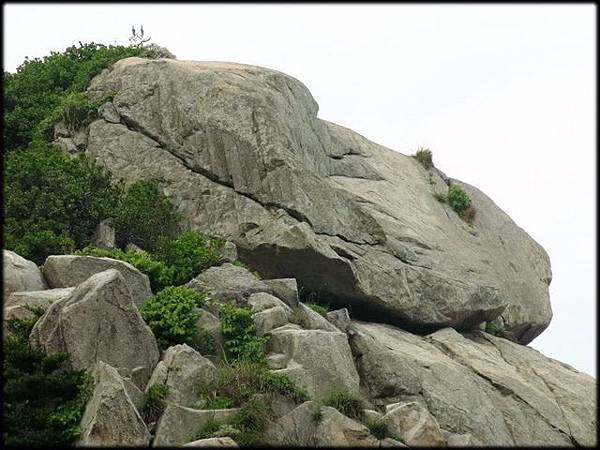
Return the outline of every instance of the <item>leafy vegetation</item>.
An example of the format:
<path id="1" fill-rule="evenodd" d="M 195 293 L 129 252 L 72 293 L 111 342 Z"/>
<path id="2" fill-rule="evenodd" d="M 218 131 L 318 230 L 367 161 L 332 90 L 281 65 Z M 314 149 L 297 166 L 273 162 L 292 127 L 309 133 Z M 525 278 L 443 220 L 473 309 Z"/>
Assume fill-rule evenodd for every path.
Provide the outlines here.
<path id="1" fill-rule="evenodd" d="M 67 446 L 73 444 L 80 435 L 79 425 L 87 402 L 91 396 L 93 389 L 93 379 L 86 371 L 72 371 L 68 367 L 66 354 L 47 355 L 41 350 L 31 347 L 28 342 L 30 331 L 39 317 L 39 312 L 31 319 L 10 319 L 7 324 L 11 334 L 4 339 L 4 356 L 3 399 L 4 411 L 3 440 L 6 446 Z"/>
<path id="2" fill-rule="evenodd" d="M 262 365 L 266 365 L 266 357 L 264 351 L 264 346 L 268 338 L 264 336 L 257 336 L 256 329 L 253 318 L 254 313 L 251 308 L 242 307 L 238 307 L 231 303 L 221 304 L 219 317 L 221 321 L 225 355 L 229 361 L 245 361 Z"/>
<path id="3" fill-rule="evenodd" d="M 102 220 L 116 214 L 120 219 L 121 229 L 138 237 L 136 228 L 124 228 L 122 224 L 132 224 L 139 216 L 133 216 L 143 206 L 148 217 L 154 217 L 152 224 L 168 224 L 177 220 L 166 212 L 162 214 L 158 207 L 165 204 L 165 196 L 148 197 L 148 189 L 135 197 L 140 189 L 137 185 L 127 191 L 112 185 L 110 174 L 85 156 L 69 157 L 57 147 L 49 144 L 53 137 L 54 123 L 61 122 L 73 131 L 87 124 L 97 116 L 97 107 L 107 99 L 92 100 L 86 96 L 85 91 L 90 80 L 102 70 L 120 59 L 131 56 L 147 57 L 151 58 L 165 56 L 159 46 L 108 46 L 92 43 L 68 47 L 63 53 L 55 52 L 44 58 L 27 59 L 14 73 L 4 72 L 4 121 L 5 195 L 5 247 L 41 265 L 47 255 L 67 253 L 86 245 L 97 224 Z M 168 226 L 157 229 L 162 233 L 170 231 Z"/>
<path id="4" fill-rule="evenodd" d="M 314 311 L 321 315 L 322 317 L 327 318 L 327 313 L 330 311 L 327 307 L 320 305 L 316 303 L 307 303 L 306 305 Z"/>
<path id="5" fill-rule="evenodd" d="M 175 238 L 179 230 L 178 224 L 180 217 L 170 199 L 160 192 L 158 180 L 143 180 L 132 184 L 125 193 L 119 205 L 114 213 L 115 217 L 115 230 L 117 245 L 122 247 L 130 243 L 134 244 L 146 250 L 155 250 L 162 240 Z"/>
<path id="6" fill-rule="evenodd" d="M 5 158 L 5 247 L 41 265 L 49 254 L 67 252 L 85 244 L 100 221 L 110 215 L 114 204 L 118 202 L 118 193 L 111 185 L 111 176 L 84 156 L 71 158 L 55 147 L 44 144 L 39 144 L 22 151 L 9 153 Z"/>
<path id="7" fill-rule="evenodd" d="M 420 147 L 417 151 L 413 157 L 426 169 L 433 167 L 432 154 L 432 153 L 429 148 L 424 148 Z"/>
<path id="8" fill-rule="evenodd" d="M 145 303 L 140 310 L 141 315 L 153 332 L 161 349 L 165 349 L 173 345 L 184 343 L 194 346 L 193 339 L 197 332 L 195 325 L 200 313 L 195 309 L 202 306 L 206 296 L 190 288 L 183 286 L 165 288 Z"/>
<path id="9" fill-rule="evenodd" d="M 448 203 L 456 212 L 460 214 L 468 208 L 471 203 L 471 199 L 461 187 L 457 185 L 453 185 L 449 190 L 447 196 Z"/>
<path id="10" fill-rule="evenodd" d="M 364 404 L 363 400 L 348 391 L 342 390 L 335 390 L 324 400 L 324 405 L 333 407 L 343 414 L 358 421 L 362 421 L 364 417 Z"/>
<path id="11" fill-rule="evenodd" d="M 223 245 L 221 240 L 207 237 L 200 232 L 189 230 L 176 239 L 162 238 L 156 252 L 150 252 L 131 249 L 125 251 L 118 249 L 108 250 L 90 246 L 75 252 L 78 255 L 105 257 L 122 260 L 131 264 L 149 277 L 151 287 L 153 292 L 158 292 L 167 287 L 184 284 L 191 280 L 195 275 L 218 262 L 221 256 L 220 249 Z"/>
<path id="12" fill-rule="evenodd" d="M 162 262 L 169 266 L 176 268 L 173 281 L 175 285 L 186 283 L 199 273 L 210 267 L 218 262 L 222 255 L 221 250 L 224 244 L 224 240 L 209 237 L 197 231 L 188 230 L 183 233 L 176 239 L 163 239 L 160 243 L 155 253 L 157 258 Z"/>
<path id="13" fill-rule="evenodd" d="M 37 134 L 41 136 L 48 134 L 39 132 L 44 127 L 47 131 L 51 119 L 56 118 L 68 111 L 67 117 L 74 112 L 76 118 L 91 118 L 86 114 L 80 115 L 81 110 L 72 110 L 68 105 L 76 104 L 81 100 L 77 96 L 85 91 L 91 79 L 105 68 L 124 58 L 133 56 L 154 58 L 167 56 L 157 46 L 149 48 L 114 45 L 108 46 L 92 43 L 69 47 L 63 52 L 52 52 L 48 57 L 28 59 L 13 73 L 4 72 L 4 151 L 26 148 Z"/>
<path id="14" fill-rule="evenodd" d="M 153 384 L 144 395 L 144 402 L 141 410 L 142 416 L 147 423 L 155 422 L 160 417 L 166 406 L 165 400 L 169 393 L 169 386 L 162 384 Z"/>
<path id="15" fill-rule="evenodd" d="M 240 446 L 249 447 L 264 445 L 264 432 L 267 426 L 269 419 L 272 415 L 270 405 L 261 399 L 255 398 L 245 403 L 231 420 L 231 426 L 239 431 L 236 437 L 236 441 Z"/>
<path id="16" fill-rule="evenodd" d="M 204 387 L 203 397 L 205 401 L 203 408 L 207 405 L 226 404 L 232 407 L 238 407 L 245 403 L 257 394 L 280 394 L 298 403 L 308 400 L 308 394 L 284 374 L 273 373 L 265 366 L 254 362 L 238 361 L 218 368 L 217 376 L 213 382 Z"/>
<path id="17" fill-rule="evenodd" d="M 493 335 L 502 337 L 503 333 L 504 334 L 505 330 L 503 326 L 494 322 L 487 322 L 485 328 L 485 332 Z"/>

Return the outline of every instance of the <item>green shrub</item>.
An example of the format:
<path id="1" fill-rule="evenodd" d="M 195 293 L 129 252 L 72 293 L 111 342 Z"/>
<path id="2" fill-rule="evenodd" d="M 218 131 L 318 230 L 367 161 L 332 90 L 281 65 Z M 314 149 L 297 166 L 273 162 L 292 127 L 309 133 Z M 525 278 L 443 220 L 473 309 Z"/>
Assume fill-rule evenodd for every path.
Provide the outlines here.
<path id="1" fill-rule="evenodd" d="M 464 190 L 457 185 L 453 185 L 449 190 L 447 195 L 448 203 L 456 212 L 460 214 L 464 212 L 471 204 L 471 200 Z"/>
<path id="2" fill-rule="evenodd" d="M 28 59 L 13 73 L 4 72 L 4 152 L 27 147 L 33 138 L 34 130 L 41 126 L 47 129 L 50 125 L 47 120 L 42 126 L 44 120 L 58 115 L 64 98 L 70 94 L 84 93 L 91 79 L 105 68 L 125 57 L 136 56 L 153 58 L 162 56 L 158 51 L 150 49 L 120 46 L 105 46 L 101 44 L 90 43 L 69 47 L 63 52 L 54 52 L 43 58 Z"/>
<path id="3" fill-rule="evenodd" d="M 240 432 L 229 427 L 222 421 L 213 419 L 209 419 L 203 426 L 195 435 L 192 439 L 195 440 L 226 436 L 233 437 L 232 435 L 235 435 Z"/>
<path id="4" fill-rule="evenodd" d="M 233 402 L 230 398 L 218 396 L 210 399 L 204 404 L 203 409 L 211 410 L 212 409 L 227 409 L 233 407 Z"/>
<path id="5" fill-rule="evenodd" d="M 266 357 L 264 351 L 264 346 L 268 338 L 264 336 L 257 336 L 256 329 L 253 318 L 254 313 L 250 308 L 238 307 L 232 304 L 222 304 L 220 308 L 220 318 L 222 326 L 222 332 L 224 340 L 224 348 L 226 358 L 231 361 L 246 361 L 266 365 Z"/>
<path id="6" fill-rule="evenodd" d="M 234 363 L 225 365 L 219 368 L 214 381 L 204 388 L 203 396 L 206 400 L 206 404 L 211 405 L 225 400 L 216 400 L 220 398 L 230 401 L 229 406 L 238 407 L 257 394 L 280 394 L 299 404 L 309 399 L 307 393 L 284 374 L 276 374 L 271 372 L 263 365 L 245 361 L 239 361 Z"/>
<path id="7" fill-rule="evenodd" d="M 504 334 L 505 330 L 504 327 L 496 323 L 492 322 L 487 322 L 485 328 L 485 332 L 496 336 L 500 336 L 500 337 Z"/>
<path id="8" fill-rule="evenodd" d="M 240 446 L 247 447 L 260 446 L 265 444 L 264 439 L 264 433 L 272 413 L 269 405 L 260 399 L 252 399 L 244 404 L 231 420 L 231 426 L 240 432 L 236 437 L 236 441 Z"/>
<path id="9" fill-rule="evenodd" d="M 132 243 L 146 250 L 152 251 L 156 249 L 161 241 L 175 238 L 178 232 L 178 224 L 180 217 L 170 199 L 159 191 L 159 182 L 155 180 L 143 180 L 132 184 L 123 196 L 115 213 L 115 232 L 117 243 L 120 247 Z"/>
<path id="10" fill-rule="evenodd" d="M 144 395 L 144 402 L 141 410 L 142 416 L 147 423 L 154 422 L 159 419 L 166 406 L 165 400 L 169 393 L 169 386 L 162 384 L 153 384 Z"/>
<path id="11" fill-rule="evenodd" d="M 5 156 L 5 231 L 6 247 L 41 265 L 49 254 L 71 251 L 73 247 L 81 247 L 87 244 L 98 223 L 111 215 L 119 194 L 111 184 L 110 174 L 85 156 L 69 157 L 54 146 L 39 144 L 18 152 L 11 152 Z"/>
<path id="12" fill-rule="evenodd" d="M 329 311 L 327 308 L 321 305 L 314 303 L 307 303 L 306 306 L 307 306 L 322 316 L 322 317 L 327 318 L 326 316 Z"/>
<path id="13" fill-rule="evenodd" d="M 371 420 L 366 424 L 369 429 L 370 433 L 379 440 L 384 439 L 388 437 L 392 437 L 392 433 L 390 432 L 389 427 L 386 421 L 381 418 L 377 419 Z"/>
<path id="14" fill-rule="evenodd" d="M 364 415 L 364 403 L 360 398 L 349 392 L 341 390 L 338 390 L 331 393 L 324 401 L 325 405 L 333 407 L 346 416 L 362 422 Z"/>
<path id="15" fill-rule="evenodd" d="M 106 257 L 121 260 L 129 263 L 148 276 L 150 283 L 153 292 L 158 292 L 167 287 L 174 285 L 174 275 L 176 268 L 165 264 L 161 261 L 155 260 L 150 253 L 144 251 L 130 250 L 125 251 L 118 249 L 102 249 L 92 246 L 88 246 L 73 253 L 84 256 Z"/>
<path id="16" fill-rule="evenodd" d="M 12 334 L 5 338 L 3 348 L 4 352 L 3 401 L 4 408 L 3 439 L 6 446 L 26 446 L 30 447 L 49 446 L 68 446 L 73 444 L 80 435 L 79 425 L 86 405 L 93 391 L 93 379 L 86 371 L 75 371 L 68 369 L 67 354 L 46 355 L 42 350 L 31 347 L 28 342 L 29 334 L 39 315 L 39 310 L 34 318 L 27 320 L 13 319 L 8 321 L 7 325 Z"/>
<path id="17" fill-rule="evenodd" d="M 174 278 L 174 284 L 179 285 L 187 282 L 204 270 L 215 264 L 220 260 L 222 255 L 221 251 L 224 241 L 216 238 L 211 238 L 197 231 L 189 230 L 183 233 L 176 239 L 163 239 L 158 247 L 156 254 L 157 258 L 166 264 L 177 268 Z"/>
<path id="18" fill-rule="evenodd" d="M 419 148 L 416 153 L 416 154 L 412 156 L 419 161 L 424 168 L 427 169 L 433 167 L 432 154 L 432 152 L 427 148 Z"/>
<path id="19" fill-rule="evenodd" d="M 174 345 L 184 343 L 193 346 L 193 340 L 197 332 L 195 324 L 200 314 L 195 308 L 202 306 L 206 296 L 188 287 L 179 286 L 165 288 L 145 303 L 140 310 L 141 315 L 153 332 L 161 349 Z"/>

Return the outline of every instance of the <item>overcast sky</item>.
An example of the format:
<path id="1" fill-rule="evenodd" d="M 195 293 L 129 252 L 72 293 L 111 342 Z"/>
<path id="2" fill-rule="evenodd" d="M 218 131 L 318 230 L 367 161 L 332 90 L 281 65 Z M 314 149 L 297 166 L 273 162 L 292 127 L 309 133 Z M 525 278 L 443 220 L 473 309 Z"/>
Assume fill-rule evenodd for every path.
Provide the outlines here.
<path id="1" fill-rule="evenodd" d="M 142 24 L 154 43 L 167 47 L 178 59 L 231 61 L 269 67 L 296 77 L 307 86 L 320 106 L 319 117 L 353 129 L 373 141 L 408 155 L 421 145 L 432 148 L 435 164 L 449 176 L 471 183 L 485 192 L 550 254 L 553 276 L 550 292 L 554 316 L 550 327 L 530 345 L 547 355 L 596 376 L 595 180 L 596 98 L 595 5 L 245 5 L 167 4 L 4 5 L 4 69 L 13 72 L 26 56 L 37 58 L 79 42 L 126 43 L 132 26 Z"/>

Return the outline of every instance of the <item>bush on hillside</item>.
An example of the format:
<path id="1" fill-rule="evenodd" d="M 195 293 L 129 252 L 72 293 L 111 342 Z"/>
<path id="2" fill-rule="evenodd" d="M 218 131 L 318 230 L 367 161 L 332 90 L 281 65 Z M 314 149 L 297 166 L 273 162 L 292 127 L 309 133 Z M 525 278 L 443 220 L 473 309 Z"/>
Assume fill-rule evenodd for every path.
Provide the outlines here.
<path id="1" fill-rule="evenodd" d="M 159 190 L 159 180 L 143 180 L 133 183 L 129 187 L 121 199 L 115 213 L 115 232 L 117 243 L 120 247 L 132 243 L 146 250 L 155 250 L 163 239 L 174 239 L 180 229 L 178 225 L 180 217 L 170 199 Z"/>
<path id="2" fill-rule="evenodd" d="M 39 264 L 50 254 L 86 245 L 97 224 L 112 213 L 114 206 L 118 202 L 119 193 L 111 184 L 111 175 L 85 156 L 69 157 L 56 147 L 44 144 L 39 144 L 18 152 L 11 152 L 5 156 L 5 231 L 6 247 Z"/>
<path id="3" fill-rule="evenodd" d="M 45 446 L 60 447 L 72 445 L 80 435 L 80 422 L 86 405 L 93 392 L 93 379 L 86 371 L 75 371 L 68 369 L 67 354 L 48 355 L 40 349 L 32 348 L 28 341 L 30 331 L 42 312 L 36 312 L 36 317 L 26 320 L 12 319 L 7 322 L 12 334 L 4 339 L 3 388 L 3 440 L 6 446 L 19 446 L 34 447 Z"/>
<path id="4" fill-rule="evenodd" d="M 140 312 L 142 317 L 151 329 L 155 336 L 160 349 L 165 349 L 173 345 L 184 343 L 194 347 L 193 340 L 197 332 L 196 322 L 200 315 L 197 309 L 203 305 L 206 296 L 190 288 L 183 286 L 165 288 L 156 295 L 142 305 Z"/>

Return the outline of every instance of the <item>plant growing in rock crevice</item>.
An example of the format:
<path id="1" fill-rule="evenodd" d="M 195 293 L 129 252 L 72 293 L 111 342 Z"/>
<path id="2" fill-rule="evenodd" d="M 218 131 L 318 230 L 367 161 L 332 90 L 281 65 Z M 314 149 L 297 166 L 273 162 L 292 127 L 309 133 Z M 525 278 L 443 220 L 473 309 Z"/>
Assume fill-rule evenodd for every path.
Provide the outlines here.
<path id="1" fill-rule="evenodd" d="M 364 403 L 362 399 L 355 395 L 345 390 L 338 390 L 331 392 L 329 396 L 325 398 L 323 402 L 326 406 L 330 406 L 336 409 L 340 412 L 348 417 L 361 421 L 364 419 Z"/>
<path id="2" fill-rule="evenodd" d="M 219 317 L 221 321 L 224 344 L 225 355 L 228 360 L 233 361 L 246 361 L 266 365 L 266 356 L 264 352 L 264 347 L 269 337 L 257 335 L 253 317 L 254 313 L 251 308 L 238 307 L 230 303 L 225 303 L 220 306 Z"/>
<path id="3" fill-rule="evenodd" d="M 142 408 L 140 412 L 146 423 L 152 423 L 159 419 L 166 406 L 165 400 L 169 393 L 169 386 L 162 384 L 153 384 L 144 396 L 144 400 Z"/>
<path id="4" fill-rule="evenodd" d="M 413 156 L 425 169 L 429 169 L 429 168 L 433 167 L 432 154 L 431 150 L 429 148 L 425 148 L 421 147 L 417 151 Z"/>

